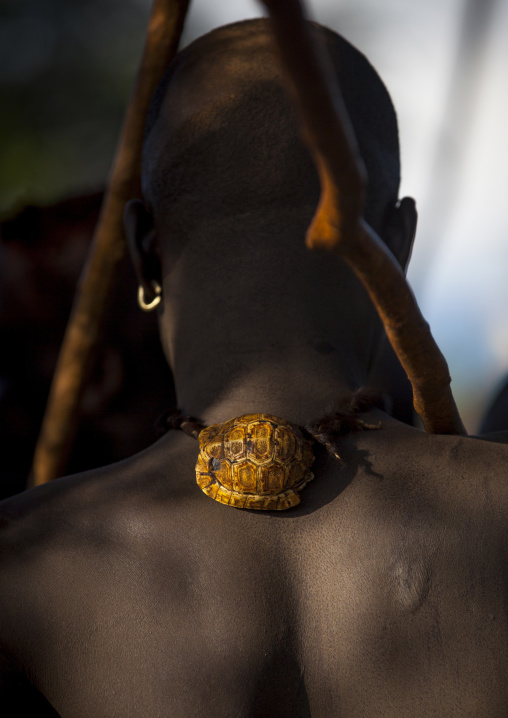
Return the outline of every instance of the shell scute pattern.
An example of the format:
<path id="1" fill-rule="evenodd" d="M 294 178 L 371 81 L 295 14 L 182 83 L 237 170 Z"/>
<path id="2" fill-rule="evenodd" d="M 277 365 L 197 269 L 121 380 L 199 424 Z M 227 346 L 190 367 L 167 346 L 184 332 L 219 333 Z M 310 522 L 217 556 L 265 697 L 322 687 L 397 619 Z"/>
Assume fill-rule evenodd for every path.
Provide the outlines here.
<path id="1" fill-rule="evenodd" d="M 223 424 L 210 426 L 201 431 L 199 438 L 200 450 L 196 468 L 197 483 L 208 496 L 219 502 L 241 508 L 268 510 L 283 510 L 299 503 L 300 499 L 298 493 L 313 477 L 310 468 L 314 460 L 311 444 L 303 435 L 299 428 L 284 419 L 267 414 L 249 414 L 231 420 Z"/>

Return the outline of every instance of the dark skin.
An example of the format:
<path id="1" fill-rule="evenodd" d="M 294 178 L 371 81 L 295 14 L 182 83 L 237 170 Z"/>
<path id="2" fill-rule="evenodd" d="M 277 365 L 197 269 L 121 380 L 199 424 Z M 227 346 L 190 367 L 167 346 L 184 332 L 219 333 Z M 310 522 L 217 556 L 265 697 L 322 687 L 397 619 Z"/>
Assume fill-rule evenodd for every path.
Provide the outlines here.
<path id="1" fill-rule="evenodd" d="M 374 408 L 362 417 L 379 428 L 352 434 L 340 442 L 343 465 L 317 447 L 313 480 L 302 492 L 300 505 L 284 513 L 242 511 L 211 501 L 193 481 L 198 444 L 182 432 L 170 432 L 149 449 L 117 465 L 51 483 L 1 504 L 0 630 L 5 705 L 18 685 L 17 699 L 33 686 L 63 718 L 211 717 L 450 716 L 506 716 L 508 709 L 507 447 L 470 438 L 425 435 Z M 134 262 L 149 299 L 153 278 L 163 283 L 159 320 L 163 345 L 174 370 L 180 406 L 210 424 L 249 412 L 269 412 L 301 424 L 323 414 L 333 400 L 365 381 L 382 337 L 378 321 L 361 287 L 337 258 L 307 252 L 302 239 L 314 205 L 299 198 L 218 216 L 201 204 L 199 196 L 184 196 L 176 216 L 171 200 L 159 205 L 153 195 L 128 205 L 126 226 Z M 160 149 L 144 161 L 159 161 L 164 139 L 205 109 L 193 102 L 193 74 L 189 70 L 172 86 L 149 147 Z M 404 265 L 409 255 L 415 227 L 414 205 L 406 202 L 385 212 L 376 227 Z M 197 73 L 208 72 L 209 103 L 222 101 L 226 71 L 209 60 Z M 181 242 L 175 231 L 185 208 L 186 237 Z M 210 193 L 221 193 L 221 176 L 208 183 Z M 177 117 L 168 108 L 188 108 Z"/>
<path id="2" fill-rule="evenodd" d="M 480 430 L 483 432 L 502 432 L 507 430 L 508 426 L 508 382 L 505 378 L 503 383 L 494 396 L 487 411 L 480 424 Z"/>

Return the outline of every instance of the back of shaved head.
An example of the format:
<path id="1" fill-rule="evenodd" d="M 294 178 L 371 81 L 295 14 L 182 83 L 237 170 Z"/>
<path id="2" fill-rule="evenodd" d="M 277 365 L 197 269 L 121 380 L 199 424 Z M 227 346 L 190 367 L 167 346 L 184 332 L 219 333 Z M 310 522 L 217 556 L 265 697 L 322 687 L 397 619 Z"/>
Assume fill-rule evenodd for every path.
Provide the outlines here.
<path id="1" fill-rule="evenodd" d="M 242 212 L 261 211 L 268 205 L 286 205 L 316 204 L 319 193 L 317 174 L 300 134 L 295 111 L 287 95 L 278 59 L 274 52 L 269 22 L 262 18 L 221 27 L 200 38 L 180 52 L 168 69 L 152 100 L 147 119 L 143 163 L 143 187 L 145 198 L 156 216 L 160 210 L 184 217 L 188 227 L 189 218 L 223 216 Z M 312 24 L 312 32 L 331 57 L 368 173 L 366 218 L 375 225 L 379 224 L 387 204 L 396 201 L 400 177 L 398 134 L 395 112 L 386 88 L 366 58 L 347 41 L 328 29 Z"/>

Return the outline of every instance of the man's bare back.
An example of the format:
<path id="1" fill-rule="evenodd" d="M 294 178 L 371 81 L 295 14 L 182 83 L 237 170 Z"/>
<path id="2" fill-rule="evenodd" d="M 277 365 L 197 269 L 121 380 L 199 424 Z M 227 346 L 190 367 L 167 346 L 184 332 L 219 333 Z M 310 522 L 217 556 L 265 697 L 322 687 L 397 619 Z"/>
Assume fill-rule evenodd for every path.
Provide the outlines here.
<path id="1" fill-rule="evenodd" d="M 507 543 L 508 489 L 503 470 L 508 456 L 508 447 L 469 439 L 428 436 L 385 418 L 381 430 L 358 433 L 343 443 L 345 466 L 319 452 L 316 479 L 306 488 L 301 505 L 286 514 L 239 511 L 209 500 L 192 480 L 198 444 L 181 433 L 169 434 L 143 454 L 101 472 L 58 482 L 7 502 L 3 510 L 0 630 L 8 656 L 62 716 L 183 716 L 433 716 L 505 716 L 508 709 Z"/>

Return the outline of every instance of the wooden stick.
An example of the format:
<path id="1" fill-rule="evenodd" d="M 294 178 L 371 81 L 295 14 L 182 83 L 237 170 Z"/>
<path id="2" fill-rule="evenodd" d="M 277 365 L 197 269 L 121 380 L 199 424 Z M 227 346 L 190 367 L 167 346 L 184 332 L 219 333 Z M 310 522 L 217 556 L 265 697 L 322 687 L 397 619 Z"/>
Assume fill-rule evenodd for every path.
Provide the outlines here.
<path id="1" fill-rule="evenodd" d="M 386 246 L 362 218 L 365 190 L 366 176 L 352 127 L 334 74 L 312 40 L 300 0 L 261 0 L 270 13 L 276 43 L 286 70 L 289 88 L 298 110 L 306 139 L 318 170 L 321 184 L 321 199 L 307 234 L 306 243 L 309 248 L 325 248 L 339 253 L 363 283 L 382 320 L 389 339 L 412 384 L 414 406 L 428 433 L 465 434 L 465 429 L 457 409 L 450 387 L 451 380 L 446 362 L 434 339 L 400 267 Z"/>
<path id="2" fill-rule="evenodd" d="M 40 434 L 36 447 L 29 486 L 46 483 L 64 472 L 79 418 L 80 401 L 95 347 L 99 338 L 101 326 L 118 265 L 125 253 L 125 240 L 123 232 L 123 214 L 126 201 L 140 195 L 140 166 L 145 117 L 150 99 L 167 66 L 176 53 L 188 6 L 190 0 L 154 0 L 141 65 L 124 121 L 111 171 L 109 183 L 87 262 L 81 277 L 71 315 L 60 353 Z"/>

